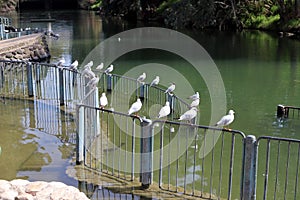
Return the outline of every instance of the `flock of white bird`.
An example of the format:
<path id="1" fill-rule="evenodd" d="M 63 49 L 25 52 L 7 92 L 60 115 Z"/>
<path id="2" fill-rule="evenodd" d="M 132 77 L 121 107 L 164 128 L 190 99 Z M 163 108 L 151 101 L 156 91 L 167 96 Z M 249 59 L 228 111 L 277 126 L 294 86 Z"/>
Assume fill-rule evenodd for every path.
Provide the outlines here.
<path id="1" fill-rule="evenodd" d="M 178 119 L 180 121 L 187 121 L 189 122 L 197 116 L 198 109 L 197 108 L 200 103 L 200 96 L 198 91 L 194 94 L 187 98 L 192 100 L 189 106 L 189 110 L 183 113 Z M 81 75 L 90 78 L 90 81 L 85 85 L 93 88 L 97 87 L 99 80 L 99 76 L 95 75 L 91 68 L 93 65 L 93 61 L 91 61 L 85 65 L 81 71 Z M 229 128 L 228 126 L 234 121 L 234 110 L 229 110 L 228 114 L 222 117 L 214 126 L 219 126 Z M 139 97 L 136 101 L 131 105 L 128 111 L 129 115 L 133 114 L 137 115 L 137 113 L 142 109 L 142 103 Z M 164 106 L 160 110 L 156 118 L 164 118 L 168 116 L 171 112 L 170 102 L 166 101 Z M 103 92 L 100 98 L 100 108 L 105 108 L 108 104 L 108 100 L 105 93 Z M 172 96 L 176 86 L 174 82 L 164 91 L 167 93 Z M 76 59 L 72 64 L 65 67 L 74 71 L 78 71 L 77 66 L 78 68 L 78 62 Z M 146 78 L 146 74 L 144 71 L 136 80 L 143 85 Z M 114 70 L 114 66 L 112 64 L 104 70 L 104 74 L 110 75 L 113 70 Z M 150 87 L 158 85 L 160 80 L 160 76 L 156 76 L 154 80 L 150 83 Z M 57 66 L 62 68 L 65 62 L 64 58 L 58 62 Z M 100 71 L 104 68 L 104 64 L 102 63 L 96 67 L 96 71 Z"/>

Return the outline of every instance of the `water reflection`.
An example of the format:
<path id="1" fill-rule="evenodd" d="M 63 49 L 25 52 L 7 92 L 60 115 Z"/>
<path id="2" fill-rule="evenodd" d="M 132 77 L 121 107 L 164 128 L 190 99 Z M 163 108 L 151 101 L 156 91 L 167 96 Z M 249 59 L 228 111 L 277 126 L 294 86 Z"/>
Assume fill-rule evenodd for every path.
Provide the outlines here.
<path id="1" fill-rule="evenodd" d="M 61 122 L 63 114 L 57 110 L 58 108 L 38 101 L 34 102 L 28 101 L 5 99 L 5 103 L 0 103 L 1 116 L 0 145 L 2 149 L 2 153 L 0 157 L 0 179 L 4 179 L 9 180 L 17 178 L 24 178 L 30 180 L 43 180 L 48 181 L 55 180 L 59 181 L 64 180 L 64 182 L 73 185 L 77 184 L 74 180 L 65 175 L 65 168 L 69 165 L 69 161 L 72 157 L 74 150 L 74 145 L 69 142 L 74 142 L 72 134 L 75 132 L 74 125 L 69 127 L 69 130 L 64 130 Z M 51 115 L 51 121 L 48 115 Z"/>

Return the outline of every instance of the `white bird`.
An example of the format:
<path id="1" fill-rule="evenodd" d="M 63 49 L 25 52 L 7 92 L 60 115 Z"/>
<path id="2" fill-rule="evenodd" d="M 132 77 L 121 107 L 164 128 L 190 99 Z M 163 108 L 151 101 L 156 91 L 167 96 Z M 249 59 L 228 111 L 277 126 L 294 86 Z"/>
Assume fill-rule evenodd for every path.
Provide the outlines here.
<path id="1" fill-rule="evenodd" d="M 78 64 L 78 60 L 75 60 L 69 67 L 70 70 L 77 70 L 77 67 L 79 63 Z"/>
<path id="2" fill-rule="evenodd" d="M 93 61 L 91 61 L 85 65 L 84 68 L 84 69 L 87 68 L 91 68 L 93 65 Z"/>
<path id="3" fill-rule="evenodd" d="M 63 56 L 62 60 L 61 58 L 57 64 L 57 66 L 61 66 L 65 64 L 65 60 Z"/>
<path id="4" fill-rule="evenodd" d="M 167 101 L 166 100 L 165 106 L 162 107 L 159 112 L 158 117 L 159 118 L 161 118 L 165 117 L 169 115 L 171 111 L 169 102 Z"/>
<path id="5" fill-rule="evenodd" d="M 196 99 L 200 99 L 199 92 L 197 92 L 194 94 L 187 98 L 189 99 L 196 100 Z"/>
<path id="6" fill-rule="evenodd" d="M 223 116 L 215 125 L 216 126 L 220 126 L 225 127 L 232 123 L 234 120 L 234 113 L 236 113 L 232 110 L 229 110 L 228 115 Z"/>
<path id="7" fill-rule="evenodd" d="M 137 101 L 132 104 L 128 112 L 129 115 L 133 114 L 131 113 L 136 113 L 137 112 L 141 109 L 142 105 L 142 103 L 139 97 L 137 100 Z"/>
<path id="8" fill-rule="evenodd" d="M 108 104 L 108 100 L 105 93 L 103 92 L 100 98 L 100 108 L 103 108 Z"/>
<path id="9" fill-rule="evenodd" d="M 185 120 L 189 121 L 196 117 L 198 109 L 194 107 L 191 108 L 191 109 L 187 111 L 183 114 L 182 114 L 178 120 Z"/>
<path id="10" fill-rule="evenodd" d="M 160 77 L 158 76 L 156 76 L 154 80 L 151 82 L 150 87 L 155 85 L 159 85 L 158 84 L 160 80 Z"/>
<path id="11" fill-rule="evenodd" d="M 192 107 L 197 107 L 199 104 L 200 103 L 200 99 L 199 98 L 194 100 L 193 100 L 190 105 L 190 109 Z"/>
<path id="12" fill-rule="evenodd" d="M 97 87 L 99 81 L 99 77 L 97 76 L 94 77 L 88 82 L 86 86 L 90 86 L 89 85 L 93 88 Z"/>
<path id="13" fill-rule="evenodd" d="M 102 70 L 104 66 L 104 63 L 103 62 L 99 64 L 96 68 L 96 70 Z"/>
<path id="14" fill-rule="evenodd" d="M 84 76 L 91 78 L 91 79 L 95 77 L 96 76 L 94 72 L 93 72 L 89 66 L 85 68 L 81 71 L 81 75 Z"/>
<path id="15" fill-rule="evenodd" d="M 142 83 L 146 78 L 146 74 L 144 71 L 144 73 L 140 75 L 137 79 L 138 82 Z"/>
<path id="16" fill-rule="evenodd" d="M 175 89 L 175 83 L 171 83 L 171 85 L 169 86 L 165 92 L 165 93 L 169 93 L 169 94 L 173 92 Z"/>
<path id="17" fill-rule="evenodd" d="M 108 74 L 112 72 L 114 68 L 112 64 L 104 71 L 104 73 Z"/>

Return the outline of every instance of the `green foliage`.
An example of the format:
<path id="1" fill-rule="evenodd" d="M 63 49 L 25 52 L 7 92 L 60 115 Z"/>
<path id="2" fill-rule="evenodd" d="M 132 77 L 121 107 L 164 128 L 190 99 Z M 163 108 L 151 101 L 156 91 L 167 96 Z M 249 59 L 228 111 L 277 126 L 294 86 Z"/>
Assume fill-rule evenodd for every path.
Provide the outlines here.
<path id="1" fill-rule="evenodd" d="M 267 29 L 274 29 L 279 21 L 280 19 L 280 17 L 278 13 L 277 15 L 273 16 L 269 16 L 269 17 L 264 15 L 260 15 L 256 16 L 257 15 L 252 15 L 247 19 L 246 19 L 244 24 L 246 28 L 250 28 Z"/>
<path id="2" fill-rule="evenodd" d="M 284 27 L 286 29 L 300 29 L 300 19 L 299 18 L 297 19 L 292 19 L 287 22 Z"/>
<path id="3" fill-rule="evenodd" d="M 166 9 L 169 8 L 174 4 L 182 0 L 166 0 L 168 1 L 163 1 L 159 6 L 157 9 L 157 12 L 161 13 L 162 12 Z"/>
<path id="4" fill-rule="evenodd" d="M 102 0 L 98 0 L 90 7 L 93 9 L 99 9 L 100 8 L 102 4 Z"/>

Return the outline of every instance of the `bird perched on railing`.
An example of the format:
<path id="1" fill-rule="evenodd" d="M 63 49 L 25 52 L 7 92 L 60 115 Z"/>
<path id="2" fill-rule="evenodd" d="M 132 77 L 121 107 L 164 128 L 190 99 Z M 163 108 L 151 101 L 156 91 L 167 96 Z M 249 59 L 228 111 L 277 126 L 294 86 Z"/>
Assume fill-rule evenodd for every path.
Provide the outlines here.
<path id="1" fill-rule="evenodd" d="M 104 65 L 103 61 L 102 63 L 99 64 L 96 68 L 97 71 L 99 71 L 103 69 Z"/>
<path id="2" fill-rule="evenodd" d="M 187 120 L 189 122 L 197 116 L 197 113 L 198 109 L 194 107 L 191 108 L 191 109 L 182 114 L 178 120 L 180 121 L 185 120 Z"/>
<path id="3" fill-rule="evenodd" d="M 100 108 L 104 108 L 107 104 L 108 106 L 108 100 L 105 93 L 103 92 L 100 98 Z"/>
<path id="4" fill-rule="evenodd" d="M 84 76 L 91 78 L 94 78 L 95 77 L 95 73 L 91 70 L 91 68 L 93 65 L 93 61 L 90 61 L 89 63 L 84 66 L 82 72 L 81 70 L 81 75 Z"/>
<path id="5" fill-rule="evenodd" d="M 175 89 L 175 83 L 171 83 L 171 85 L 167 88 L 168 89 L 164 92 L 170 94 L 171 95 Z"/>
<path id="6" fill-rule="evenodd" d="M 109 74 L 113 71 L 114 67 L 112 64 L 103 72 L 108 75 Z"/>
<path id="7" fill-rule="evenodd" d="M 223 116 L 215 125 L 216 126 L 221 126 L 226 129 L 230 130 L 232 129 L 229 129 L 229 125 L 234 121 L 234 113 L 235 113 L 233 110 L 229 110 L 228 115 Z M 227 125 L 227 129 L 226 127 Z"/>
<path id="8" fill-rule="evenodd" d="M 155 86 L 153 85 L 158 85 L 160 80 L 160 77 L 158 76 L 156 76 L 154 80 L 151 82 L 150 87 Z"/>
<path id="9" fill-rule="evenodd" d="M 146 78 L 146 73 L 145 72 L 141 74 L 137 79 L 138 82 L 143 83 L 143 82 Z"/>
<path id="10" fill-rule="evenodd" d="M 76 59 L 69 67 L 69 69 L 73 71 L 77 71 L 78 62 Z"/>
<path id="11" fill-rule="evenodd" d="M 158 118 L 162 118 L 168 116 L 170 114 L 171 110 L 170 105 L 168 101 L 166 101 L 165 106 L 162 107 L 159 112 L 158 117 Z"/>
<path id="12" fill-rule="evenodd" d="M 96 74 L 95 77 L 94 77 L 85 85 L 87 86 L 91 86 L 93 88 L 97 87 L 99 80 L 99 78 Z"/>
<path id="13" fill-rule="evenodd" d="M 58 67 L 62 67 L 63 64 L 64 66 L 65 62 L 65 58 L 63 58 L 65 57 L 61 58 L 57 64 Z"/>
<path id="14" fill-rule="evenodd" d="M 198 106 L 200 102 L 200 98 L 193 100 L 189 106 L 190 108 L 195 107 L 197 107 Z"/>
<path id="15" fill-rule="evenodd" d="M 132 104 L 128 112 L 129 115 L 133 114 L 131 113 L 136 113 L 137 116 L 137 112 L 142 108 L 142 103 L 139 97 L 137 100 L 137 101 Z"/>
<path id="16" fill-rule="evenodd" d="M 188 97 L 188 99 L 197 100 L 195 99 L 200 99 L 199 92 L 196 92 L 196 93 Z"/>

